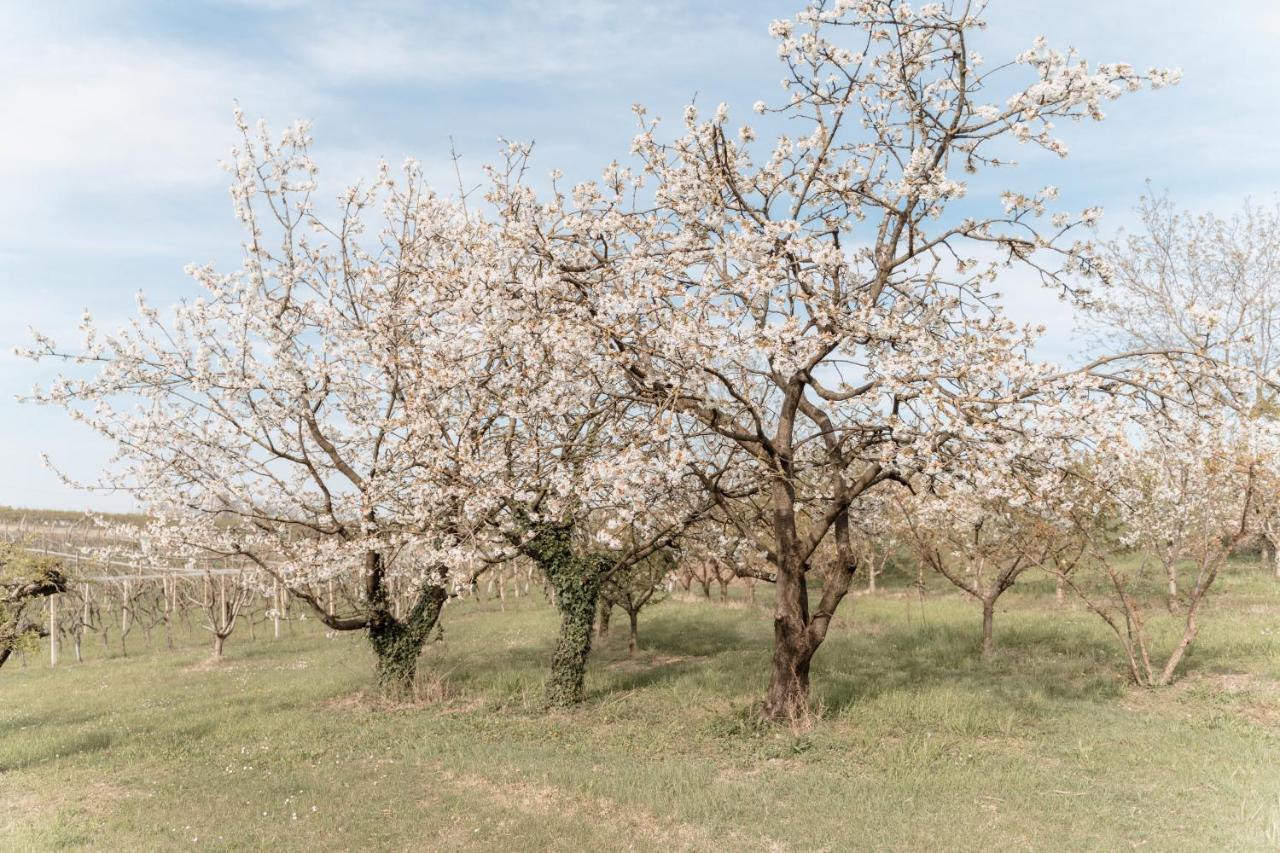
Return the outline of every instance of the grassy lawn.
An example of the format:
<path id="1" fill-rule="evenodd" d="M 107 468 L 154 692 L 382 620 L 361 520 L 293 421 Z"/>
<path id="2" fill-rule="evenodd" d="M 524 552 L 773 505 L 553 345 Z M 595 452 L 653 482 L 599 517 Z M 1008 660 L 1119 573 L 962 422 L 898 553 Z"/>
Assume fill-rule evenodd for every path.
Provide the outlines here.
<path id="1" fill-rule="evenodd" d="M 0 849 L 151 849 L 199 846 L 220 849 L 588 850 L 603 849 L 723 850 L 980 849 L 1119 850 L 1275 849 L 1280 846 L 1280 586 L 1249 564 L 1232 569 L 1205 615 L 1201 638 L 1178 685 L 1152 694 L 1133 690 L 1121 679 L 1120 650 L 1099 619 L 1077 607 L 1054 613 L 1051 586 L 1031 582 L 1005 596 L 996 620 L 997 656 L 987 664 L 978 659 L 978 610 L 961 597 L 933 589 L 923 604 L 905 587 L 848 602 L 814 665 L 815 694 L 824 718 L 807 732 L 760 727 L 748 710 L 764 688 L 771 630 L 768 612 L 741 602 L 666 601 L 641 617 L 642 654 L 626 659 L 625 618 L 592 658 L 586 705 L 569 713 L 543 713 L 539 701 L 556 622 L 541 599 L 525 599 L 498 615 L 496 602 L 461 602 L 446 611 L 445 636 L 425 656 L 423 669 L 442 677 L 434 702 L 386 709 L 369 699 L 371 661 L 360 636 L 326 638 L 307 621 L 279 641 L 236 633 L 220 666 L 208 666 L 195 634 L 182 649 L 106 657 L 96 640 L 85 647 L 99 657 L 51 670 L 34 656 L 0 672 Z"/>

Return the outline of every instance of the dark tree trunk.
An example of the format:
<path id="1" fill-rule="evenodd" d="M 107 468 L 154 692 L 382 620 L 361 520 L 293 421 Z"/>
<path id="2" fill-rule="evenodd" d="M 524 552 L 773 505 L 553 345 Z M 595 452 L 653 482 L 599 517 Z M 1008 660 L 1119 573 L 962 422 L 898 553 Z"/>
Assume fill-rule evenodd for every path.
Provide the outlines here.
<path id="1" fill-rule="evenodd" d="M 219 661 L 222 660 L 224 651 L 225 635 L 214 632 L 212 642 L 212 658 Z"/>
<path id="2" fill-rule="evenodd" d="M 638 648 L 638 610 L 628 612 L 630 626 L 628 642 L 628 657 L 633 656 Z"/>
<path id="3" fill-rule="evenodd" d="M 370 641 L 376 657 L 376 672 L 378 685 L 383 694 L 394 699 L 404 699 L 413 696 L 419 655 L 439 620 L 447 595 L 443 587 L 429 580 L 423 582 L 414 605 L 402 620 L 395 619 L 384 585 L 379 577 L 375 595 L 371 596 L 368 630 Z"/>
<path id="4" fill-rule="evenodd" d="M 761 715 L 774 722 L 794 721 L 807 713 L 809 697 L 809 666 L 816 647 L 810 642 L 807 584 L 801 567 L 786 568 L 779 566 L 774 621 L 775 635 L 771 674 Z"/>
<path id="5" fill-rule="evenodd" d="M 802 718 L 807 711 L 810 691 L 809 670 L 812 653 L 803 641 L 803 635 L 799 638 L 775 624 L 775 643 L 770 682 L 767 690 L 762 714 L 766 719 L 776 722 L 787 722 Z"/>

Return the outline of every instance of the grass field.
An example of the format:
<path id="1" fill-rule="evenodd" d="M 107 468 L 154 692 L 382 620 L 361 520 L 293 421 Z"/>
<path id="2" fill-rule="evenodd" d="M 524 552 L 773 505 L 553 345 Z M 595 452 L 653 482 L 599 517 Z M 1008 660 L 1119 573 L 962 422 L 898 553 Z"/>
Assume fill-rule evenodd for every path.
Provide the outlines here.
<path id="1" fill-rule="evenodd" d="M 924 603 L 902 588 L 848 602 L 813 667 L 821 721 L 806 731 L 762 727 L 749 712 L 764 683 L 771 634 L 767 611 L 736 602 L 668 601 L 642 616 L 642 653 L 626 660 L 625 619 L 592 658 L 586 704 L 568 713 L 544 713 L 539 700 L 555 627 L 551 607 L 534 597 L 498 615 L 496 602 L 463 602 L 446 612 L 445 637 L 424 657 L 424 669 L 441 676 L 437 699 L 411 707 L 385 708 L 368 698 L 371 664 L 361 636 L 326 638 L 308 621 L 280 640 L 233 635 L 224 664 L 210 667 L 196 635 L 181 650 L 101 658 L 52 670 L 34 658 L 0 672 L 0 848 L 143 850 L 175 848 L 354 850 L 924 850 L 928 849 L 1161 850 L 1277 849 L 1280 845 L 1280 588 L 1253 565 L 1240 565 L 1225 577 L 1180 682 L 1161 692 L 1141 692 L 1124 684 L 1117 645 L 1096 617 L 1078 608 L 1054 613 L 1050 587 L 1031 583 L 1005 596 L 996 623 L 998 653 L 990 663 L 978 660 L 978 610 L 956 595 L 932 592 Z"/>

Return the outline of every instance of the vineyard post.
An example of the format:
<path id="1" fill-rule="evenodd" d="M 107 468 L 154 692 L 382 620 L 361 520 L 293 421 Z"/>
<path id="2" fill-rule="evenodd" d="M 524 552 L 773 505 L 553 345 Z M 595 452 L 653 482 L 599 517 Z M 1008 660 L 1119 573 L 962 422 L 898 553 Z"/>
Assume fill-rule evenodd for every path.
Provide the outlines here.
<path id="1" fill-rule="evenodd" d="M 59 595 L 55 594 L 49 597 L 49 626 L 50 648 L 50 665 L 55 668 L 59 662 L 58 610 L 58 605 Z"/>

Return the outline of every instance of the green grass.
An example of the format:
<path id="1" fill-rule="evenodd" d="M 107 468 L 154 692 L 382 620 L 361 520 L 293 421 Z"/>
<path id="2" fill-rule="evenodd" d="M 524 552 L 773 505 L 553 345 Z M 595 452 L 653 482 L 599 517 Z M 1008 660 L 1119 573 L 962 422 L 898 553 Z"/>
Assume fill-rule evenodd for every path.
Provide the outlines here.
<path id="1" fill-rule="evenodd" d="M 85 645 L 96 657 L 81 665 L 8 667 L 0 675 L 0 850 L 137 849 L 689 850 L 1154 849 L 1159 850 L 1276 849 L 1280 838 L 1280 587 L 1252 566 L 1236 566 L 1205 613 L 1202 635 L 1177 686 L 1150 694 L 1132 689 L 1121 678 L 1119 650 L 1096 617 L 1078 608 L 1054 613 L 1051 584 L 1031 580 L 1003 598 L 996 622 L 998 655 L 986 664 L 978 659 L 978 611 L 961 597 L 933 588 L 924 603 L 902 587 L 847 602 L 814 666 L 815 698 L 823 718 L 807 731 L 760 726 L 749 710 L 764 688 L 771 628 L 767 610 L 692 601 L 668 601 L 642 616 L 642 654 L 628 661 L 620 629 L 593 655 L 586 704 L 570 712 L 544 714 L 539 701 L 555 628 L 548 605 L 528 598 L 499 615 L 496 602 L 450 605 L 443 640 L 424 657 L 424 669 L 443 679 L 444 698 L 413 707 L 381 708 L 367 698 L 372 666 L 361 636 L 323 637 L 310 621 L 279 641 L 236 633 L 223 666 L 203 667 L 204 645 L 148 653 L 103 657 L 101 644 Z"/>

